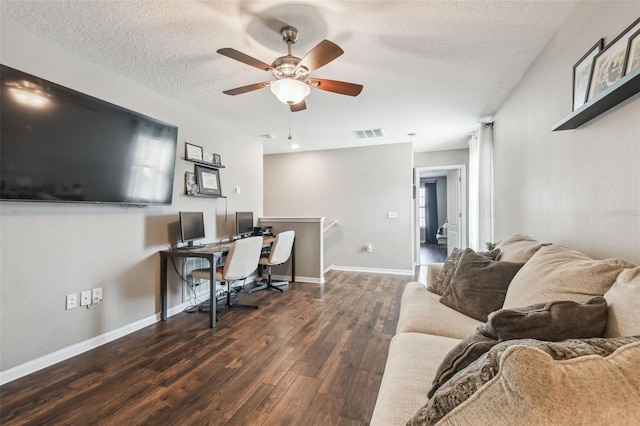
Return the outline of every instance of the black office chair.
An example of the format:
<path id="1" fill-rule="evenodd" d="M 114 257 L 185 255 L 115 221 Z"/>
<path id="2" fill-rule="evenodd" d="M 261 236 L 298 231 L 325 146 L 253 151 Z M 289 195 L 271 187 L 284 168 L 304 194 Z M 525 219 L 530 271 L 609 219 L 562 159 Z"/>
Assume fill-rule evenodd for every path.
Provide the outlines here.
<path id="1" fill-rule="evenodd" d="M 235 241 L 227 254 L 224 266 L 221 271 L 216 271 L 216 282 L 219 283 L 226 293 L 226 301 L 224 307 L 217 316 L 218 320 L 227 309 L 238 308 L 258 309 L 257 305 L 244 305 L 231 302 L 231 293 L 235 293 L 238 287 L 244 287 L 244 280 L 255 271 L 260 257 L 263 241 L 263 237 L 251 237 Z M 210 278 L 210 269 L 196 269 L 191 272 L 191 277 L 207 280 Z M 231 284 L 243 279 L 243 285 L 235 287 Z M 216 298 L 214 293 L 210 298 L 210 303 L 215 303 Z"/>
<path id="2" fill-rule="evenodd" d="M 261 257 L 259 261 L 259 265 L 266 266 L 268 278 L 266 283 L 257 286 L 249 289 L 249 293 L 269 288 L 282 292 L 284 291 L 281 287 L 289 284 L 289 281 L 272 281 L 272 266 L 275 266 L 283 264 L 288 260 L 291 255 L 295 237 L 295 231 L 285 231 L 276 235 L 275 240 L 271 247 L 270 252 L 268 257 Z"/>

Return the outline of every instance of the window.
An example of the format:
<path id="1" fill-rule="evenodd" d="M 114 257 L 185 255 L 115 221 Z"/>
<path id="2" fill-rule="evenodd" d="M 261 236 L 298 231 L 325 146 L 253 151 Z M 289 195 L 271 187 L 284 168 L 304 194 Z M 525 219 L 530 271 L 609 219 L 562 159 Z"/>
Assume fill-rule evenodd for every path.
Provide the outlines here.
<path id="1" fill-rule="evenodd" d="M 426 189 L 424 185 L 421 185 L 419 189 L 419 195 L 418 199 L 419 205 L 419 221 L 420 227 L 425 227 L 426 221 Z"/>

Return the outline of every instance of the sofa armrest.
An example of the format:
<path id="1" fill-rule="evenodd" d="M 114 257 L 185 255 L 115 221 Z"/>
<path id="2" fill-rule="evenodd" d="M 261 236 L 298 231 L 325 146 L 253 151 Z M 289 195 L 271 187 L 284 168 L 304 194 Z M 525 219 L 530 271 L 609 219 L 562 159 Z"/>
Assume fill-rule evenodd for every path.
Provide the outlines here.
<path id="1" fill-rule="evenodd" d="M 427 273 L 426 282 L 427 286 L 430 286 L 434 281 L 442 269 L 443 269 L 444 263 L 432 263 L 428 265 L 427 266 Z"/>

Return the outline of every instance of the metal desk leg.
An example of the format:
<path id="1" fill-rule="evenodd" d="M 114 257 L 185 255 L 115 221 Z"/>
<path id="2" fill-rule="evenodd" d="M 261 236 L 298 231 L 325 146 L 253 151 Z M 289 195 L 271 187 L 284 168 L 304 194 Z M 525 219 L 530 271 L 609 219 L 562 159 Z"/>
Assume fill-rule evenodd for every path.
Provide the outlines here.
<path id="1" fill-rule="evenodd" d="M 210 262 L 211 269 L 210 272 L 210 312 L 209 327 L 214 328 L 216 324 L 216 295 L 215 291 L 216 285 L 216 275 L 217 263 L 218 257 L 214 255 Z"/>
<path id="2" fill-rule="evenodd" d="M 160 286 L 161 308 L 161 320 L 166 322 L 167 316 L 167 267 L 168 257 L 163 253 L 161 253 L 161 267 Z"/>
<path id="3" fill-rule="evenodd" d="M 295 258 L 295 238 L 294 236 L 294 241 L 292 247 L 292 254 L 291 258 L 292 262 L 292 277 L 291 281 L 294 282 L 295 282 L 295 275 L 296 277 L 295 268 L 295 263 L 296 265 Z"/>

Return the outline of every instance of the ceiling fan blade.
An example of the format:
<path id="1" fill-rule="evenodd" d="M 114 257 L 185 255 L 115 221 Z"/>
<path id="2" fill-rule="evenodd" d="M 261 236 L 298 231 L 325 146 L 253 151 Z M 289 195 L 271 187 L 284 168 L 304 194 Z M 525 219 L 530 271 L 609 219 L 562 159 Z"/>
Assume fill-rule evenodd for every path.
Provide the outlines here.
<path id="1" fill-rule="evenodd" d="M 231 48 L 222 48 L 217 50 L 217 53 L 238 61 L 265 71 L 272 71 L 273 69 L 270 65 L 243 53 Z"/>
<path id="2" fill-rule="evenodd" d="M 236 95 L 245 93 L 261 89 L 269 86 L 271 82 L 269 81 L 267 82 L 262 82 L 236 88 L 223 91 L 224 94 L 231 95 Z"/>
<path id="3" fill-rule="evenodd" d="M 357 84 L 339 81 L 322 79 L 313 78 L 309 78 L 307 81 L 309 82 L 310 86 L 322 90 L 332 92 L 340 94 L 352 96 L 356 96 L 360 94 L 364 86 Z"/>
<path id="4" fill-rule="evenodd" d="M 296 104 L 290 104 L 290 108 L 291 112 L 297 112 L 302 111 L 306 109 L 306 103 L 303 99 L 302 101 Z"/>
<path id="5" fill-rule="evenodd" d="M 295 71 L 296 72 L 303 66 L 307 68 L 310 71 L 320 68 L 343 54 L 344 52 L 338 45 L 328 40 L 323 40 L 304 56 L 296 66 Z"/>

